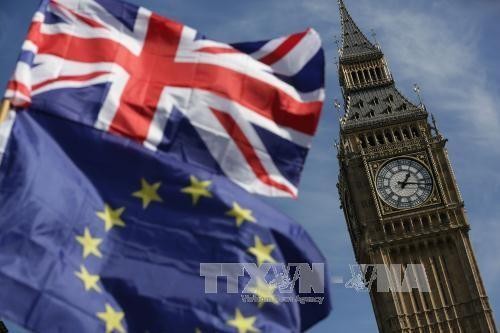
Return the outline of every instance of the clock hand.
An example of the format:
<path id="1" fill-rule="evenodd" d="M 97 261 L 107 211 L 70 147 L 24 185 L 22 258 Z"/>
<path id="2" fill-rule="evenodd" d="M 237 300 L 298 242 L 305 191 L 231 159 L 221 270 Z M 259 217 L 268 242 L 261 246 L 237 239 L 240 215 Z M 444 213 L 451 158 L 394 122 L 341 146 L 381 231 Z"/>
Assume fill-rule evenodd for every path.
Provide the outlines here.
<path id="1" fill-rule="evenodd" d="M 419 183 L 415 182 L 397 182 L 399 186 L 400 184 L 402 189 L 403 189 L 407 186 L 405 185 L 432 185 L 432 183 L 418 182 Z"/>
<path id="2" fill-rule="evenodd" d="M 400 184 L 402 189 L 404 189 L 408 183 L 408 179 L 409 179 L 411 175 L 409 171 L 406 176 L 404 181 L 402 182 L 398 182 L 398 184 Z"/>
<path id="3" fill-rule="evenodd" d="M 419 182 L 406 182 L 406 185 L 432 185 L 431 183 Z"/>

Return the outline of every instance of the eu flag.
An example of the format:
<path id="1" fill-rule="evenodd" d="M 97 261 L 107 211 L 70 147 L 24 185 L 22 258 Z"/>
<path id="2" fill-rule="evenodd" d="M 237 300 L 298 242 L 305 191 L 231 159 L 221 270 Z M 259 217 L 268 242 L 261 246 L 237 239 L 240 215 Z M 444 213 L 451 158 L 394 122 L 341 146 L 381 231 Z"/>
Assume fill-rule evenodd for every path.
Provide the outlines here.
<path id="1" fill-rule="evenodd" d="M 227 293 L 221 282 L 217 293 L 206 293 L 206 279 L 200 275 L 200 263 L 254 263 L 256 267 L 277 263 L 324 263 L 324 259 L 306 232 L 289 218 L 269 207 L 224 177 L 176 159 L 165 153 L 151 151 L 138 142 L 49 114 L 33 110 L 10 112 L 8 120 L 0 125 L 0 316 L 35 332 L 232 332 L 244 333 L 265 332 L 297 332 L 304 331 L 326 316 L 330 309 L 327 288 L 322 295 L 323 302 L 280 301 L 278 287 L 265 281 L 249 288 L 249 293 L 260 297 L 258 302 L 246 302 L 240 293 Z M 245 285 L 251 278 L 246 274 L 238 279 L 238 284 Z M 301 296 L 296 285 L 292 295 Z"/>

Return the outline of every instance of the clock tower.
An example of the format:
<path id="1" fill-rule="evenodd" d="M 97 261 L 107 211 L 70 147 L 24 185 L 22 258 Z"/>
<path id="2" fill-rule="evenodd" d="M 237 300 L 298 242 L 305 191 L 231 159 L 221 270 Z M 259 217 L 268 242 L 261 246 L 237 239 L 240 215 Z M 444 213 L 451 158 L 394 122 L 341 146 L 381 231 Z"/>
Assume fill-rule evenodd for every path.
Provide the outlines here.
<path id="1" fill-rule="evenodd" d="M 340 140 L 337 148 L 340 170 L 338 187 L 341 201 L 357 261 L 361 264 L 401 264 L 403 268 L 410 264 L 417 264 L 424 269 L 430 293 L 417 288 L 402 292 L 391 288 L 388 292 L 377 290 L 374 283 L 370 295 L 380 332 L 448 332 L 479 333 L 496 332 L 495 323 L 468 234 L 470 228 L 463 202 L 446 149 L 447 140 L 441 134 L 423 104 L 414 104 L 398 91 L 384 55 L 380 48 L 368 40 L 350 16 L 342 0 L 339 0 L 342 36 L 338 70 L 344 101 L 345 114 L 340 121 Z M 366 276 L 374 276 L 373 272 L 366 272 Z"/>

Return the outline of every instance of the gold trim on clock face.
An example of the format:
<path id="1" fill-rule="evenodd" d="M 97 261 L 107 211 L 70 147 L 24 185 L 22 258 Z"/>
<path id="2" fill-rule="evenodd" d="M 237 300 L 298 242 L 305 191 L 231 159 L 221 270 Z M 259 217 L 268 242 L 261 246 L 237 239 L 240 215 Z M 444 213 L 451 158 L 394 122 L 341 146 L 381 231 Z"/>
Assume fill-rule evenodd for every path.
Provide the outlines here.
<path id="1" fill-rule="evenodd" d="M 416 207 L 421 205 L 427 201 L 433 192 L 433 180 L 430 172 L 423 164 L 412 159 L 406 158 L 402 158 L 389 161 L 381 167 L 376 177 L 376 188 L 378 194 L 384 202 L 394 208 L 401 209 L 407 209 Z"/>

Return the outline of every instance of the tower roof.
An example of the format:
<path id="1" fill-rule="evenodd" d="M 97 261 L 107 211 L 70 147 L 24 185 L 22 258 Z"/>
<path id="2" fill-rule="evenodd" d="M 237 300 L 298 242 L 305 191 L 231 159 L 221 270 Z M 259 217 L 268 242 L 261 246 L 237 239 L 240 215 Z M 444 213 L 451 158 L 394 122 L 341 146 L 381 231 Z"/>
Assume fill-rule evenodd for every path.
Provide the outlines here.
<path id="1" fill-rule="evenodd" d="M 404 119 L 423 118 L 427 116 L 425 108 L 416 105 L 403 96 L 396 87 L 382 52 L 379 47 L 371 43 L 358 27 L 348 12 L 343 0 L 338 0 L 342 30 L 342 47 L 340 51 L 339 77 L 345 102 L 346 113 L 341 120 L 341 129 L 346 130 L 352 130 L 372 126 L 376 123 L 382 123 L 386 124 L 400 121 Z"/>
<path id="2" fill-rule="evenodd" d="M 349 95 L 346 102 L 346 113 L 341 121 L 343 129 L 363 127 L 378 121 L 383 120 L 387 123 L 394 121 L 396 122 L 404 118 L 424 118 L 427 114 L 424 108 L 418 107 L 401 94 L 395 86 L 392 84 L 388 86 L 375 87 L 371 89 L 354 92 Z"/>
<path id="3" fill-rule="evenodd" d="M 340 15 L 342 30 L 342 47 L 340 53 L 341 61 L 350 58 L 370 56 L 370 55 L 377 56 L 381 56 L 382 52 L 373 44 L 367 38 L 358 27 L 350 15 L 345 5 L 343 0 L 338 0 L 339 4 Z"/>

